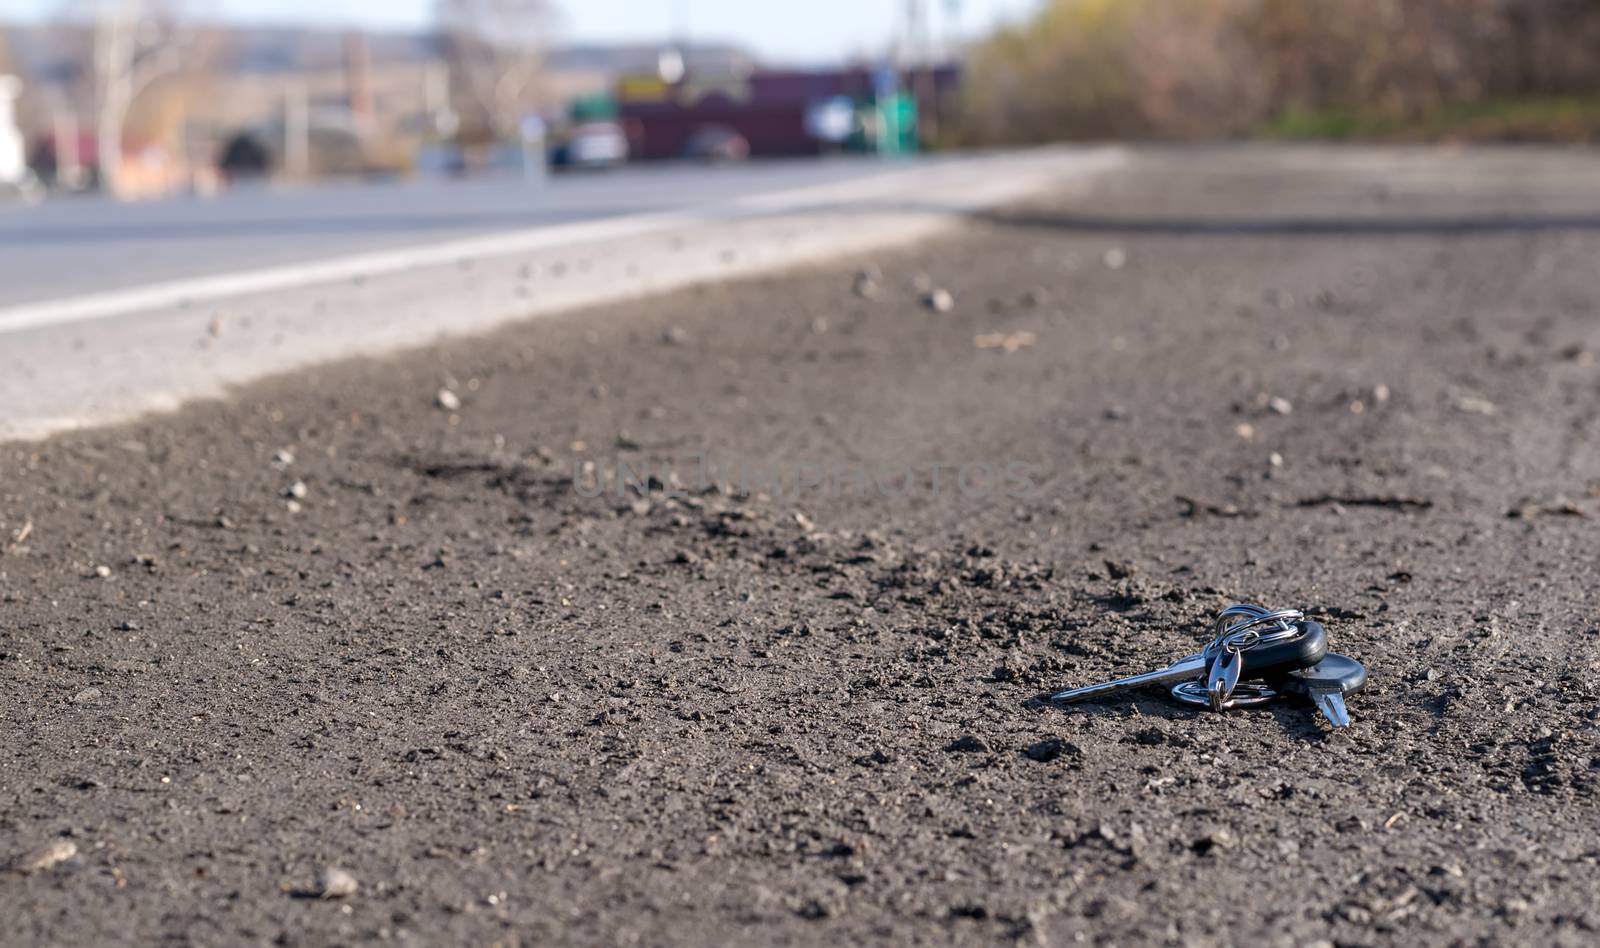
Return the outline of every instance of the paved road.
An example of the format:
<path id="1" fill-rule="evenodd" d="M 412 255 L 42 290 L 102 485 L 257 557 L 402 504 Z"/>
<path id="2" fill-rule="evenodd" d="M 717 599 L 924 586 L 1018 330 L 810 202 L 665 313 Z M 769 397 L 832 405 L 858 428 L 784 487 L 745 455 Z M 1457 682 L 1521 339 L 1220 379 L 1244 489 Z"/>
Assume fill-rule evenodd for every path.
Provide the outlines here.
<path id="1" fill-rule="evenodd" d="M 861 158 L 820 161 L 759 163 L 733 167 L 668 166 L 632 168 L 613 173 L 556 176 L 546 188 L 531 187 L 519 179 L 469 181 L 409 181 L 300 189 L 250 188 L 209 199 L 193 198 L 121 205 L 99 199 L 63 199 L 28 208 L 0 208 L 0 307 L 164 281 L 320 259 L 330 256 L 646 212 L 701 207 L 718 202 L 867 177 L 905 166 Z"/>
<path id="2" fill-rule="evenodd" d="M 1059 149 L 972 159 L 898 164 L 835 162 L 714 169 L 668 168 L 568 180 L 536 193 L 509 182 L 354 189 L 284 195 L 237 194 L 215 203 L 186 202 L 115 209 L 97 203 L 41 209 L 50 226 L 31 224 L 14 260 L 0 251 L 1 293 L 40 294 L 68 283 L 79 292 L 0 307 L 0 439 L 132 417 L 277 372 L 352 355 L 371 355 L 569 308 L 842 255 L 927 235 L 975 213 L 1071 179 L 1082 183 L 1125 160 L 1116 149 Z M 117 212 L 151 219 L 143 225 L 118 221 Z"/>

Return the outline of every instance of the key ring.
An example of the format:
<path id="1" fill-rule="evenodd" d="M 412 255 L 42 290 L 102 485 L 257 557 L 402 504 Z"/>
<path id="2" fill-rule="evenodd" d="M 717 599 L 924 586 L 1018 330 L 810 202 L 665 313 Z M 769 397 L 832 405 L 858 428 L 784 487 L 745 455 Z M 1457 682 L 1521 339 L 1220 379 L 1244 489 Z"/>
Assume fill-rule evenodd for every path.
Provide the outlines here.
<path id="1" fill-rule="evenodd" d="M 1255 604 L 1237 604 L 1222 610 L 1213 622 L 1214 638 L 1203 654 L 1212 661 L 1204 686 L 1209 707 L 1220 712 L 1236 705 L 1235 694 L 1244 666 L 1243 653 L 1248 650 L 1301 636 L 1304 630 L 1294 624 L 1304 618 L 1300 610 L 1286 609 L 1271 611 Z"/>
<path id="2" fill-rule="evenodd" d="M 1246 682 L 1236 685 L 1230 698 L 1225 701 L 1221 710 L 1228 710 L 1236 707 L 1247 708 L 1261 706 L 1280 698 L 1280 692 L 1263 683 Z M 1211 694 L 1204 681 L 1188 681 L 1172 686 L 1170 693 L 1175 700 L 1185 703 L 1213 709 Z"/>
<path id="3" fill-rule="evenodd" d="M 1222 610 L 1213 622 L 1212 629 L 1214 638 L 1205 650 L 1205 654 L 1214 657 L 1219 649 L 1234 652 L 1292 638 L 1302 634 L 1302 630 L 1294 624 L 1304 619 L 1304 612 L 1294 609 L 1283 609 L 1271 611 L 1255 604 L 1237 604 Z M 1262 632 L 1258 627 L 1274 624 L 1278 627 Z M 1241 620 L 1230 624 L 1231 619 Z"/>

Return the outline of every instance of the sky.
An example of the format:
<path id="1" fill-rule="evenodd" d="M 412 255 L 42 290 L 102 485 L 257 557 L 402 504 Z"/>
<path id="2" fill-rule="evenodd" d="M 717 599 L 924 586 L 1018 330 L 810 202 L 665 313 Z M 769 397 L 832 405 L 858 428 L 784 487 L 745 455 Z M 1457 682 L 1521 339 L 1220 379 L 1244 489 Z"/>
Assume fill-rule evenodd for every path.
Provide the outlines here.
<path id="1" fill-rule="evenodd" d="M 882 51 L 904 19 L 905 0 L 554 0 L 561 11 L 561 39 L 568 42 L 604 42 L 653 41 L 682 31 L 684 24 L 691 39 L 736 41 L 767 57 L 780 60 L 825 62 L 856 53 Z M 196 6 L 218 10 L 224 17 L 243 22 L 415 28 L 427 24 L 436 0 L 198 0 Z M 1000 22 L 1017 19 L 1036 7 L 1040 0 L 922 0 L 937 36 L 973 36 L 987 31 Z M 0 0 L 0 8 L 33 18 L 62 8 L 62 0 Z"/>

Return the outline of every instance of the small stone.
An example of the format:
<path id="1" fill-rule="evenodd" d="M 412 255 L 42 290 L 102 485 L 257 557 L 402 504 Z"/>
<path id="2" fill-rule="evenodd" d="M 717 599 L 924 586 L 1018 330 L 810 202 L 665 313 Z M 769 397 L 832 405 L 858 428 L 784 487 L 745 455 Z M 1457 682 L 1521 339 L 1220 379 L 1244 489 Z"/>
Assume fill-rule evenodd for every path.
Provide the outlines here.
<path id="1" fill-rule="evenodd" d="M 1103 259 L 1104 265 L 1111 270 L 1120 270 L 1127 264 L 1128 256 L 1125 250 L 1120 247 L 1111 247 L 1104 252 Z"/>
<path id="2" fill-rule="evenodd" d="M 1279 452 L 1272 452 L 1268 458 L 1268 462 L 1271 467 L 1280 468 L 1284 466 L 1284 458 Z"/>
<path id="3" fill-rule="evenodd" d="M 1281 415 L 1287 415 L 1292 413 L 1293 409 L 1292 403 L 1288 400 L 1280 396 L 1275 396 L 1268 400 L 1267 406 L 1273 413 Z"/>
<path id="4" fill-rule="evenodd" d="M 281 468 L 285 468 L 294 464 L 295 460 L 295 455 L 287 449 L 281 449 L 275 452 L 273 459 L 274 466 Z"/>
<path id="5" fill-rule="evenodd" d="M 662 339 L 665 344 L 672 345 L 685 345 L 689 340 L 689 334 L 682 327 L 674 326 L 665 330 L 662 335 Z"/>
<path id="6" fill-rule="evenodd" d="M 46 871 L 61 863 L 74 858 L 77 854 L 77 844 L 67 840 L 56 840 L 18 855 L 8 862 L 5 868 L 10 872 L 25 875 Z"/>
<path id="7" fill-rule="evenodd" d="M 1236 436 L 1243 440 L 1249 441 L 1255 439 L 1256 431 L 1253 425 L 1247 422 L 1242 422 L 1235 427 L 1235 432 Z"/>
<path id="8" fill-rule="evenodd" d="M 90 687 L 78 692 L 71 697 L 70 702 L 76 704 L 90 703 L 101 696 L 101 692 L 98 688 Z"/>
<path id="9" fill-rule="evenodd" d="M 989 745 L 979 738 L 973 735 L 965 735 L 945 747 L 947 752 L 958 753 L 987 753 L 990 749 Z"/>
<path id="10" fill-rule="evenodd" d="M 110 578 L 112 575 L 112 570 L 107 565 L 98 565 L 93 569 L 96 576 L 103 579 Z"/>
<path id="11" fill-rule="evenodd" d="M 1387 403 L 1391 396 L 1391 392 L 1388 386 L 1382 383 L 1378 383 L 1372 389 L 1371 396 L 1374 403 L 1379 404 Z"/>
<path id="12" fill-rule="evenodd" d="M 323 899 L 336 899 L 350 897 L 358 891 L 359 884 L 355 877 L 347 871 L 336 867 L 328 867 L 319 875 L 316 891 L 317 897 Z"/>
<path id="13" fill-rule="evenodd" d="M 297 481 L 284 490 L 285 496 L 298 500 L 306 497 L 308 493 L 307 485 L 302 481 Z"/>
<path id="14" fill-rule="evenodd" d="M 1127 411 L 1123 406 L 1117 405 L 1111 405 L 1106 408 L 1103 413 L 1106 420 L 1117 421 L 1122 420 L 1127 417 Z"/>
<path id="15" fill-rule="evenodd" d="M 853 292 L 860 298 L 870 300 L 878 298 L 883 293 L 879 280 L 879 276 L 867 271 L 862 271 L 856 275 L 853 285 Z"/>
<path id="16" fill-rule="evenodd" d="M 449 389 L 445 388 L 439 390 L 436 396 L 436 403 L 439 408 L 452 412 L 460 410 L 462 404 L 459 396 Z"/>
<path id="17" fill-rule="evenodd" d="M 303 510 L 303 506 L 298 500 L 291 499 L 286 502 L 286 510 L 292 514 L 298 514 Z"/>
<path id="18" fill-rule="evenodd" d="M 924 305 L 933 312 L 944 313 L 951 311 L 954 307 L 955 302 L 952 294 L 948 291 L 941 288 L 931 290 L 924 295 L 923 300 Z"/>
<path id="19" fill-rule="evenodd" d="M 1489 400 L 1475 396 L 1468 395 L 1459 397 L 1455 403 L 1456 410 L 1466 413 L 1490 416 L 1497 414 L 1497 406 Z"/>

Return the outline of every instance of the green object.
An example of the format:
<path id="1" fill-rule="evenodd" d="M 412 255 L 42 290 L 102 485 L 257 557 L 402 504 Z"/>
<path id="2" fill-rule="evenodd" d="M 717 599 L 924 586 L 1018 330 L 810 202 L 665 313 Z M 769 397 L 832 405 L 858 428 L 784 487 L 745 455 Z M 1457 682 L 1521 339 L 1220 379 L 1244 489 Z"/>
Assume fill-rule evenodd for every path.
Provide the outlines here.
<path id="1" fill-rule="evenodd" d="M 899 155 L 914 154 L 919 152 L 918 109 L 915 97 L 908 93 L 898 93 L 877 99 L 875 105 L 877 132 L 874 150 L 881 155 Z"/>
<path id="2" fill-rule="evenodd" d="M 580 96 L 574 99 L 569 106 L 570 118 L 576 123 L 614 120 L 619 112 L 615 98 L 609 93 L 602 92 Z"/>

